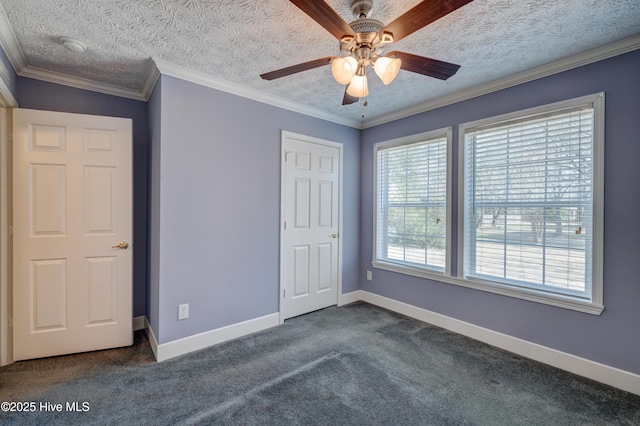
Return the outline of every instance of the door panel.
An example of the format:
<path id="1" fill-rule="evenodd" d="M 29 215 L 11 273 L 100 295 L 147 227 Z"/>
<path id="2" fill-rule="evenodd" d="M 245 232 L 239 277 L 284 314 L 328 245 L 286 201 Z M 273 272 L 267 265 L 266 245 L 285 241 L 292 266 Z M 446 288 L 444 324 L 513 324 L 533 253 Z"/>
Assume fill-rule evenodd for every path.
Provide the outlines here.
<path id="1" fill-rule="evenodd" d="M 117 320 L 117 257 L 85 258 L 85 291 L 87 295 L 87 307 L 88 325 L 108 323 L 108 322 L 115 323 Z"/>
<path id="2" fill-rule="evenodd" d="M 295 215 L 295 229 L 309 229 L 310 223 L 310 181 L 307 179 L 295 179 L 295 198 L 294 202 L 295 210 L 294 217 Z"/>
<path id="3" fill-rule="evenodd" d="M 282 273 L 283 277 L 283 296 L 281 310 L 283 319 L 299 315 L 329 306 L 337 304 L 339 276 L 339 221 L 340 147 L 336 144 L 287 133 L 283 138 L 284 161 L 283 166 L 283 201 L 284 221 Z"/>
<path id="4" fill-rule="evenodd" d="M 50 260 L 33 260 L 31 263 L 32 268 L 31 272 L 30 289 L 32 296 L 31 307 L 30 305 L 32 327 L 34 332 L 41 331 L 59 329 L 64 329 L 67 325 L 67 318 L 66 314 L 67 310 L 67 278 L 66 274 L 67 264 L 65 259 L 54 259 Z"/>
<path id="5" fill-rule="evenodd" d="M 14 109 L 13 141 L 14 223 L 14 360 L 34 358 L 132 345 L 132 251 L 113 248 L 121 241 L 130 242 L 132 237 L 132 169 L 131 120 L 126 119 L 30 110 Z"/>
<path id="6" fill-rule="evenodd" d="M 305 245 L 301 246 L 293 247 L 293 266 L 294 270 L 293 275 L 293 298 L 306 295 L 309 295 L 309 246 Z"/>
<path id="7" fill-rule="evenodd" d="M 116 201 L 117 169 L 113 167 L 84 167 L 85 189 L 84 205 L 85 219 L 85 235 L 108 234 L 116 234 L 116 228 L 117 205 Z M 99 198 L 91 194 L 100 194 Z"/>
<path id="8" fill-rule="evenodd" d="M 318 291 L 331 290 L 332 280 L 331 272 L 333 271 L 332 259 L 333 245 L 330 243 L 323 243 L 318 245 Z"/>
<path id="9" fill-rule="evenodd" d="M 44 236 L 65 235 L 66 231 L 66 167 L 62 165 L 40 164 L 31 164 L 31 170 L 28 191 L 33 194 L 30 203 L 31 231 L 31 236 Z"/>

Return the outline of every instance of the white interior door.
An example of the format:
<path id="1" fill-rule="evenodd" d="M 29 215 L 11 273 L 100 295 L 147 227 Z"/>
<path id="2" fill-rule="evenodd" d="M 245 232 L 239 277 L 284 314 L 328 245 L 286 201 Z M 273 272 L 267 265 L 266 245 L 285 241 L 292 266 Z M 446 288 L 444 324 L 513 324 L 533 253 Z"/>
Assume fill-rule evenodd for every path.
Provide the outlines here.
<path id="1" fill-rule="evenodd" d="M 339 236 L 340 226 L 341 145 L 287 132 L 283 132 L 283 176 L 282 207 L 284 211 L 282 265 L 283 286 L 281 312 L 282 320 L 337 304 L 338 297 L 340 252 Z"/>
<path id="2" fill-rule="evenodd" d="M 132 345 L 132 251 L 126 248 L 132 237 L 132 125 L 129 119 L 15 109 L 13 113 L 13 267 L 14 360 L 20 360 Z"/>

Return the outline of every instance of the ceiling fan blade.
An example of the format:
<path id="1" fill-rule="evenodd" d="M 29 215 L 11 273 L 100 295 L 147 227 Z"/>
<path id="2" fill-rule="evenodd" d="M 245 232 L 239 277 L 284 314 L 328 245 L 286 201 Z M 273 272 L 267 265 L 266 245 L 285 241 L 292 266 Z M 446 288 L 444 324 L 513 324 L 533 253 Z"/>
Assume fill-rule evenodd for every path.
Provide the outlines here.
<path id="1" fill-rule="evenodd" d="M 393 36 L 394 43 L 402 39 L 432 22 L 443 17 L 470 2 L 474 0 L 424 0 L 383 28 L 381 32 L 390 32 Z"/>
<path id="2" fill-rule="evenodd" d="M 339 40 L 346 36 L 354 36 L 354 31 L 327 3 L 322 0 L 289 0 Z"/>
<path id="3" fill-rule="evenodd" d="M 457 72 L 460 66 L 455 64 L 446 62 L 398 51 L 394 51 L 386 54 L 388 57 L 394 56 L 401 60 L 401 69 L 428 76 L 444 80 L 446 80 Z"/>
<path id="4" fill-rule="evenodd" d="M 347 105 L 355 103 L 359 101 L 359 99 L 358 97 L 354 97 L 348 94 L 345 87 L 345 90 L 342 105 Z"/>
<path id="5" fill-rule="evenodd" d="M 294 74 L 300 72 L 323 66 L 330 64 L 335 57 L 334 56 L 330 56 L 299 64 L 277 70 L 266 73 L 260 75 L 260 77 L 266 80 L 271 80 L 283 77 Z"/>

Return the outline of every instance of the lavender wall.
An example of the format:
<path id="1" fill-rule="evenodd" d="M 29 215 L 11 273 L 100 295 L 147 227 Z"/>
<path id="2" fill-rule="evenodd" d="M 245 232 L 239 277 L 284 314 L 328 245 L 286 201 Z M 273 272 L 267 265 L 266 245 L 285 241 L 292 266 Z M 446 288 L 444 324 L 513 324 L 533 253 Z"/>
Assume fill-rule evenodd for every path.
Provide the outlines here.
<path id="1" fill-rule="evenodd" d="M 635 373 L 640 374 L 640 340 L 637 335 L 640 324 L 640 286 L 637 281 L 640 274 L 640 192 L 637 188 L 640 177 L 640 101 L 640 50 L 508 89 L 369 129 L 363 132 L 361 167 L 361 271 L 372 268 L 372 215 L 373 143 L 448 126 L 454 126 L 454 145 L 457 144 L 457 125 L 478 119 L 603 91 L 605 95 L 605 226 L 604 249 L 604 312 L 599 316 L 582 313 L 376 269 L 372 281 L 361 280 L 361 289 L 542 345 Z M 454 165 L 457 165 L 457 149 L 454 149 Z M 453 191 L 455 210 L 458 191 Z"/>
<path id="2" fill-rule="evenodd" d="M 159 196 L 155 198 L 156 182 L 152 182 L 152 218 L 159 212 L 159 241 L 152 242 L 151 253 L 159 247 L 158 259 L 152 259 L 150 266 L 158 275 L 159 303 L 158 324 L 154 330 L 158 341 L 162 343 L 278 312 L 280 173 L 280 151 L 281 129 L 344 143 L 344 189 L 343 292 L 349 292 L 358 289 L 359 213 L 359 131 L 163 75 L 155 90 L 161 90 L 160 117 L 155 114 L 151 117 L 152 129 L 161 121 L 159 142 L 153 137 L 151 170 L 152 180 L 160 179 Z M 177 305 L 190 303 L 190 319 L 177 321 Z M 152 223 L 153 234 L 157 226 Z"/>
<path id="3" fill-rule="evenodd" d="M 17 83 L 17 101 L 22 108 L 129 118 L 133 119 L 133 226 L 134 235 L 133 239 L 134 261 L 133 275 L 134 291 L 134 316 L 145 315 L 145 308 L 147 272 L 146 262 L 147 256 L 147 196 L 148 148 L 149 140 L 147 120 L 147 103 L 93 92 L 45 82 L 28 78 L 19 77 Z"/>

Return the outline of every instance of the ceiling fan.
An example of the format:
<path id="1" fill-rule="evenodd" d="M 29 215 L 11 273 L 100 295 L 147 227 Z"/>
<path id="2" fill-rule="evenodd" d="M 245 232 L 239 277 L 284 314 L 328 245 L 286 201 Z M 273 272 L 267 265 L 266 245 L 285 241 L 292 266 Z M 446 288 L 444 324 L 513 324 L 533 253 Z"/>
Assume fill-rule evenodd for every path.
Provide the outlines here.
<path id="1" fill-rule="evenodd" d="M 461 66 L 454 64 L 399 51 L 393 51 L 383 54 L 384 47 L 398 41 L 427 25 L 443 17 L 473 0 L 424 0 L 386 26 L 382 22 L 368 17 L 373 5 L 373 0 L 353 0 L 351 9 L 356 20 L 348 24 L 323 0 L 289 0 L 339 40 L 341 57 L 330 56 L 299 64 L 266 73 L 260 75 L 263 79 L 272 80 L 326 65 L 332 64 L 332 74 L 339 83 L 347 85 L 342 105 L 351 104 L 368 95 L 366 69 L 370 64 L 386 86 L 393 80 L 401 69 L 443 80 L 449 79 Z"/>

